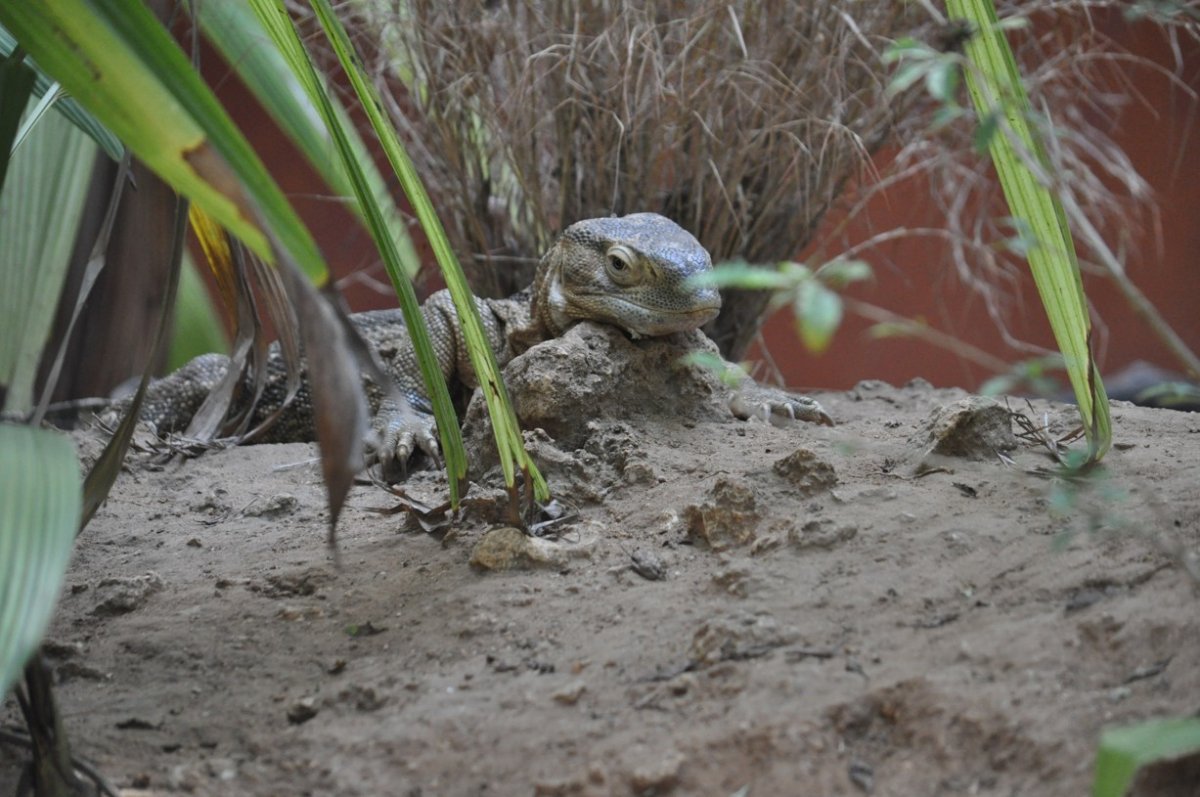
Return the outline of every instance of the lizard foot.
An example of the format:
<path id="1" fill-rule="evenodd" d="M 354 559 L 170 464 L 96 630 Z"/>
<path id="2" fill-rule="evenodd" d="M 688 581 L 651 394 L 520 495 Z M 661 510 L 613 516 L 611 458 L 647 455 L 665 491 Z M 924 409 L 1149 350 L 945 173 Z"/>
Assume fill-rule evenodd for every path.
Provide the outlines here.
<path id="1" fill-rule="evenodd" d="M 742 420 L 758 419 L 776 426 L 785 426 L 796 420 L 834 427 L 834 421 L 818 402 L 810 397 L 794 395 L 781 390 L 766 387 L 759 385 L 749 385 L 737 390 L 730 399 L 729 406 L 734 416 Z"/>
<path id="2" fill-rule="evenodd" d="M 368 455 L 368 464 L 378 463 L 385 477 L 390 481 L 395 474 L 403 479 L 410 456 L 418 449 L 424 452 L 436 463 L 441 466 L 437 426 L 433 415 L 410 408 L 400 406 L 385 400 L 373 420 L 374 440 Z"/>

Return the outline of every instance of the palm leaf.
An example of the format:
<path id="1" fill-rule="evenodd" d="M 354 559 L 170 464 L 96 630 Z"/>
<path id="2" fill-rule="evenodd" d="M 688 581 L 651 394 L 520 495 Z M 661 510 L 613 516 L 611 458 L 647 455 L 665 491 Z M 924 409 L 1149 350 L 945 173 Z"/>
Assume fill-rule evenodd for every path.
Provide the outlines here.
<path id="1" fill-rule="evenodd" d="M 63 96 L 55 102 L 54 108 L 94 141 L 113 160 L 120 160 L 124 153 L 124 148 L 120 141 L 102 124 L 86 111 L 74 100 L 68 96 Z M 50 89 L 54 82 L 34 63 L 28 65 L 35 74 L 33 93 L 34 97 L 43 97 Z M 4 28 L 0 26 L 0 57 L 8 57 L 17 47 L 16 39 Z"/>
<path id="2" fill-rule="evenodd" d="M 1096 797 L 1124 797 L 1140 767 L 1157 761 L 1174 759 L 1200 752 L 1200 718 L 1194 717 L 1153 719 L 1136 725 L 1106 730 L 1102 736 L 1096 760 L 1092 794 Z"/>
<path id="3" fill-rule="evenodd" d="M 382 213 L 404 272 L 410 276 L 417 272 L 420 262 L 402 218 L 384 179 L 345 111 L 334 95 L 317 77 L 314 85 L 301 86 L 299 74 L 283 55 L 284 48 L 276 38 L 274 47 L 264 45 L 264 40 L 274 37 L 245 0 L 203 0 L 195 4 L 194 11 L 207 38 L 214 44 L 282 130 L 296 145 L 334 191 L 341 197 L 356 197 L 342 157 L 350 157 L 363 171 L 369 194 Z M 311 92 L 315 88 L 328 99 L 335 122 L 330 124 L 314 115 L 314 102 Z M 343 131 L 349 155 L 342 155 L 328 132 L 336 126 Z M 365 222 L 366 213 L 355 200 L 349 205 Z"/>
<path id="4" fill-rule="evenodd" d="M 441 439 L 452 503 L 457 505 L 466 473 L 466 460 L 455 412 L 412 286 L 404 273 L 400 254 L 389 231 L 384 209 L 375 200 L 364 168 L 351 144 L 345 117 L 337 114 L 328 92 L 309 58 L 285 8 L 275 0 L 252 0 L 251 6 L 307 95 L 317 109 L 332 135 L 341 163 L 359 207 L 365 214 L 368 226 L 399 296 L 403 314 L 431 400 Z"/>
<path id="5" fill-rule="evenodd" d="M 312 238 L 244 138 L 239 133 L 170 36 L 139 0 L 47 0 L 36 3 L 0 3 L 0 20 L 41 66 L 78 98 L 142 160 L 172 186 L 210 214 L 266 261 L 280 266 L 279 281 L 295 306 L 308 359 L 317 433 L 329 499 L 331 533 L 355 473 L 361 468 L 367 419 L 360 374 L 363 369 L 385 384 L 387 378 L 367 352 L 340 309 L 319 297 L 297 269 L 325 284 L 328 272 Z"/>
<path id="6" fill-rule="evenodd" d="M 81 478 L 75 451 L 69 439 L 57 432 L 35 428 L 0 424 L 0 697 L 5 696 L 45 632 L 60 593 L 80 519 Z"/>
<path id="7" fill-rule="evenodd" d="M 201 206 L 269 263 L 275 260 L 264 227 L 276 234 L 282 247 L 311 278 L 323 283 L 328 273 L 313 240 L 257 156 L 226 115 L 185 56 L 142 2 L 135 0 L 46 0 L 36 3 L 0 3 L 0 20 L 46 71 L 78 99 L 150 167 L 177 190 Z"/>
<path id="8" fill-rule="evenodd" d="M 67 270 L 97 148 L 91 140 L 61 116 L 55 113 L 42 119 L 12 161 L 0 197 L 0 319 L 0 386 L 7 388 L 4 410 L 25 414 L 33 408 L 33 391 L 39 362 L 51 328 Z"/>
<path id="9" fill-rule="evenodd" d="M 11 152 L 36 76 L 32 69 L 25 62 L 24 55 L 20 52 L 7 54 L 0 63 L 0 189 L 5 181 Z"/>

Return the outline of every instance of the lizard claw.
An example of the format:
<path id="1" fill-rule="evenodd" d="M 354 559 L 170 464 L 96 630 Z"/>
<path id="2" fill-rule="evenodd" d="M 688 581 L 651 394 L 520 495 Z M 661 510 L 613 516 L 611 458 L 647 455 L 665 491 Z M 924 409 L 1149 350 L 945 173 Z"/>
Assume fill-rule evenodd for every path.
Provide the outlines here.
<path id="1" fill-rule="evenodd" d="M 819 424 L 825 426 L 835 426 L 834 421 L 818 402 L 810 397 L 793 395 L 780 390 L 754 385 L 748 389 L 744 388 L 734 393 L 729 402 L 730 408 L 735 417 L 744 420 L 755 418 L 776 426 L 785 426 L 794 421 L 801 421 Z"/>
<path id="2" fill-rule="evenodd" d="M 441 467 L 436 421 L 431 415 L 384 400 L 373 422 L 374 439 L 367 463 L 378 462 L 386 479 L 396 474 L 402 479 L 406 474 L 406 466 L 412 454 L 419 448 Z"/>

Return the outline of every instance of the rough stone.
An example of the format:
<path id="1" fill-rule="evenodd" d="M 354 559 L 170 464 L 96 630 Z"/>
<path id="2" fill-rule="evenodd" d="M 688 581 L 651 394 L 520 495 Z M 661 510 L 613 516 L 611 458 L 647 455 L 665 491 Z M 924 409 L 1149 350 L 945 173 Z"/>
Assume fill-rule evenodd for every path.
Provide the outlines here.
<path id="1" fill-rule="evenodd" d="M 633 794 L 664 795 L 673 791 L 679 786 L 681 770 L 686 762 L 686 757 L 677 750 L 672 749 L 634 766 L 630 774 L 630 784 Z"/>
<path id="2" fill-rule="evenodd" d="M 295 496 L 289 493 L 278 493 L 260 504 L 255 504 L 247 508 L 244 513 L 247 517 L 254 517 L 273 518 L 292 514 L 299 508 L 299 501 Z"/>
<path id="3" fill-rule="evenodd" d="M 586 684 L 581 680 L 573 680 L 555 691 L 551 695 L 552 699 L 557 702 L 564 705 L 573 705 L 577 703 L 586 690 Z"/>
<path id="4" fill-rule="evenodd" d="M 788 639 L 774 618 L 763 614 L 740 613 L 729 616 L 713 618 L 703 623 L 693 636 L 690 651 L 691 660 L 698 665 L 707 666 L 723 661 L 751 658 L 788 643 Z"/>
<path id="5" fill-rule="evenodd" d="M 858 528 L 851 524 L 837 524 L 831 519 L 809 520 L 798 528 L 794 527 L 788 530 L 788 542 L 794 548 L 799 550 L 810 549 L 831 549 L 854 538 L 858 532 Z"/>
<path id="6" fill-rule="evenodd" d="M 513 527 L 501 527 L 487 532 L 475 545 L 470 556 L 470 565 L 481 570 L 504 571 L 516 569 L 557 568 L 564 566 L 569 556 L 562 545 L 551 541 L 532 537 Z"/>
<path id="7" fill-rule="evenodd" d="M 799 448 L 788 455 L 774 462 L 772 466 L 773 472 L 788 482 L 802 496 L 812 495 L 830 489 L 837 485 L 837 476 L 833 465 L 822 459 L 812 450 L 805 448 Z"/>
<path id="8" fill-rule="evenodd" d="M 568 451 L 582 447 L 592 432 L 589 423 L 651 418 L 676 421 L 729 420 L 728 391 L 711 371 L 682 361 L 688 352 L 700 349 L 715 352 L 715 345 L 697 331 L 634 341 L 616 327 L 588 322 L 577 324 L 558 337 L 538 344 L 511 360 L 504 369 L 504 379 L 515 411 L 523 429 L 542 429 L 560 449 Z M 471 462 L 481 461 L 486 468 L 494 462 L 485 405 L 477 390 L 464 418 L 464 439 Z"/>
<path id="9" fill-rule="evenodd" d="M 1012 431 L 1010 412 L 1006 407 L 988 397 L 974 396 L 935 408 L 920 430 L 910 440 L 910 444 L 919 450 L 919 458 L 923 459 L 929 455 L 983 460 L 992 459 L 998 451 L 1008 451 L 1017 447 L 1017 440 Z"/>
<path id="10" fill-rule="evenodd" d="M 758 523 L 762 518 L 752 486 L 743 479 L 721 475 L 709 491 L 706 499 L 699 504 L 684 507 L 683 516 L 689 537 L 717 551 L 754 542 Z"/>
<path id="11" fill-rule="evenodd" d="M 92 613 L 102 616 L 120 615 L 133 611 L 144 605 L 149 596 L 163 589 L 164 583 L 161 577 L 152 570 L 142 575 L 131 577 L 113 577 L 100 580 L 95 593 L 97 601 Z"/>
<path id="12" fill-rule="evenodd" d="M 297 725 L 302 724 L 314 718 L 318 712 L 318 708 L 313 697 L 306 697 L 296 701 L 288 707 L 286 714 L 287 719 L 289 723 Z"/>

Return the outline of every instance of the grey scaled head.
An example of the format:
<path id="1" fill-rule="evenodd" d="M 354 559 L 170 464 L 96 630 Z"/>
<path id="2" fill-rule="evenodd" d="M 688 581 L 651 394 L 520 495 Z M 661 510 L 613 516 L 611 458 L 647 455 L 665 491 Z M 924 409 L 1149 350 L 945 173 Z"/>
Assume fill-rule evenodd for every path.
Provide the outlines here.
<path id="1" fill-rule="evenodd" d="M 710 255 L 692 235 L 669 219 L 655 213 L 639 213 L 626 216 L 584 220 L 567 227 L 552 253 L 554 272 L 546 297 L 554 324 L 561 329 L 581 319 L 609 322 L 627 331 L 632 337 L 659 336 L 698 328 L 718 314 L 722 300 L 716 288 L 692 284 L 689 277 L 712 270 Z"/>

